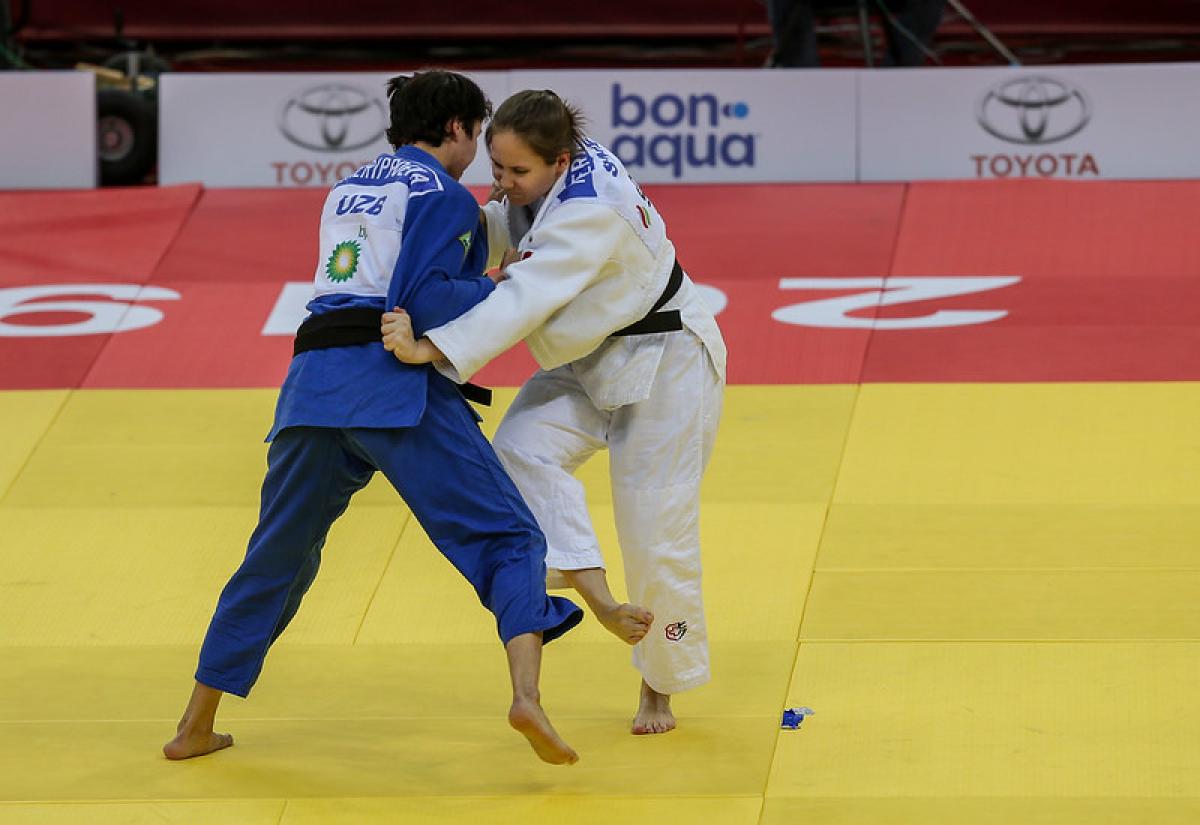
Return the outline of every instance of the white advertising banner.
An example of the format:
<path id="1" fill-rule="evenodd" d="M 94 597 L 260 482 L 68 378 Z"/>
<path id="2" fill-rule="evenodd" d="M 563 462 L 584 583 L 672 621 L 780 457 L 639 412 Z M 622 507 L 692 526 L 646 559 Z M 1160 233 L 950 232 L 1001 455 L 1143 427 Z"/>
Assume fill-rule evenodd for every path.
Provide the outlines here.
<path id="1" fill-rule="evenodd" d="M 1049 66 L 1024 68 L 904 69 L 861 72 L 860 179 L 866 181 L 992 178 L 1142 179 L 1200 177 L 1200 158 L 1195 137 L 1200 128 L 1200 63 L 1097 66 Z"/>
<path id="2" fill-rule="evenodd" d="M 160 76 L 160 136 L 159 179 L 164 184 L 197 181 L 212 187 L 327 187 L 383 153 L 392 151 L 384 135 L 390 118 L 385 86 L 391 73 L 228 74 L 169 74 Z M 509 75 L 505 72 L 468 73 L 496 104 L 508 95 Z M 463 178 L 465 184 L 490 184 L 490 166 L 482 139 L 478 156 Z"/>
<path id="3" fill-rule="evenodd" d="M 98 167 L 95 76 L 89 72 L 59 71 L 0 71 L 0 108 L 6 115 L 0 119 L 0 189 L 44 189 L 87 188 L 96 187 Z"/>
<path id="4" fill-rule="evenodd" d="M 755 70 L 583 71 L 512 71 L 511 90 L 550 88 L 581 109 L 588 119 L 587 134 L 609 147 L 626 165 L 634 177 L 644 183 L 810 181 L 851 181 L 855 179 L 856 103 L 856 71 Z"/>

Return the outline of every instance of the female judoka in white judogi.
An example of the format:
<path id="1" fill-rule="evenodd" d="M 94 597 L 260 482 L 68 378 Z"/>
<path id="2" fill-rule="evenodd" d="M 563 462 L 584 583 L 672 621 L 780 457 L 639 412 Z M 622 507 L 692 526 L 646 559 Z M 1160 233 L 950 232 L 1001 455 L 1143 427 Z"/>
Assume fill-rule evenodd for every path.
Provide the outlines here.
<path id="1" fill-rule="evenodd" d="M 492 443 L 548 537 L 547 565 L 578 589 L 608 628 L 634 646 L 633 660 L 643 679 L 634 733 L 658 733 L 674 728 L 669 695 L 706 683 L 711 678 L 702 601 L 698 513 L 700 479 L 711 451 L 721 409 L 726 352 L 718 327 L 678 263 L 660 215 L 610 151 L 578 133 L 578 114 L 551 91 L 519 92 L 501 106 L 487 132 L 494 173 L 506 199 L 486 206 L 490 250 L 503 249 L 513 232 L 518 260 L 505 266 L 508 277 L 492 294 L 461 316 L 412 342 L 404 312 L 385 314 L 385 345 L 406 362 L 431 361 L 452 380 L 463 382 L 494 357 L 524 339 L 542 369 L 522 387 Z M 609 448 L 614 509 L 631 605 L 617 605 L 607 589 L 599 546 L 587 512 L 583 486 L 572 474 L 595 451 Z"/>

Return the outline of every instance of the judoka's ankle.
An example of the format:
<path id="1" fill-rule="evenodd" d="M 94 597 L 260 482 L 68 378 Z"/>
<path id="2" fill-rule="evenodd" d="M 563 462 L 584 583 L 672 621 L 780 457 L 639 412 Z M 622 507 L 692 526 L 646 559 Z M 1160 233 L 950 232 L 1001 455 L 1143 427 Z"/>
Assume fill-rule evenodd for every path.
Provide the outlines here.
<path id="1" fill-rule="evenodd" d="M 513 698 L 514 704 L 521 703 L 531 703 L 540 706 L 540 690 L 536 687 L 531 688 L 527 687 L 514 689 Z"/>

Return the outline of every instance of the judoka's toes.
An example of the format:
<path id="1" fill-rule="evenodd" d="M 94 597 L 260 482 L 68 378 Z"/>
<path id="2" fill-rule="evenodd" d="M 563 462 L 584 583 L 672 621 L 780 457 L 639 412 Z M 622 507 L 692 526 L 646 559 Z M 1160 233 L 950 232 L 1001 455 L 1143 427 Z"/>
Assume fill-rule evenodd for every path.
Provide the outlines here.
<path id="1" fill-rule="evenodd" d="M 627 643 L 632 645 L 644 638 L 649 628 L 652 617 L 650 613 L 643 608 L 627 603 L 618 606 L 604 613 L 598 613 L 597 617 L 606 629 Z"/>
<path id="2" fill-rule="evenodd" d="M 665 719 L 658 719 L 650 718 L 643 720 L 640 714 L 635 719 L 631 727 L 631 732 L 636 735 L 649 735 L 665 733 L 675 728 L 675 723 L 673 717 L 668 721 Z"/>

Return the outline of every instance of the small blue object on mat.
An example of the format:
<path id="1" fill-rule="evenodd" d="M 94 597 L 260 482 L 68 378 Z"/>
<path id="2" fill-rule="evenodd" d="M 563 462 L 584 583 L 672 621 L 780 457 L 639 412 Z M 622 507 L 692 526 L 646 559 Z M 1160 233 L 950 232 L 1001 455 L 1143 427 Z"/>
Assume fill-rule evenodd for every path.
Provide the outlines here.
<path id="1" fill-rule="evenodd" d="M 781 727 L 794 730 L 799 728 L 806 716 L 814 715 L 815 712 L 810 708 L 806 707 L 792 708 L 785 709 L 783 713 Z"/>

